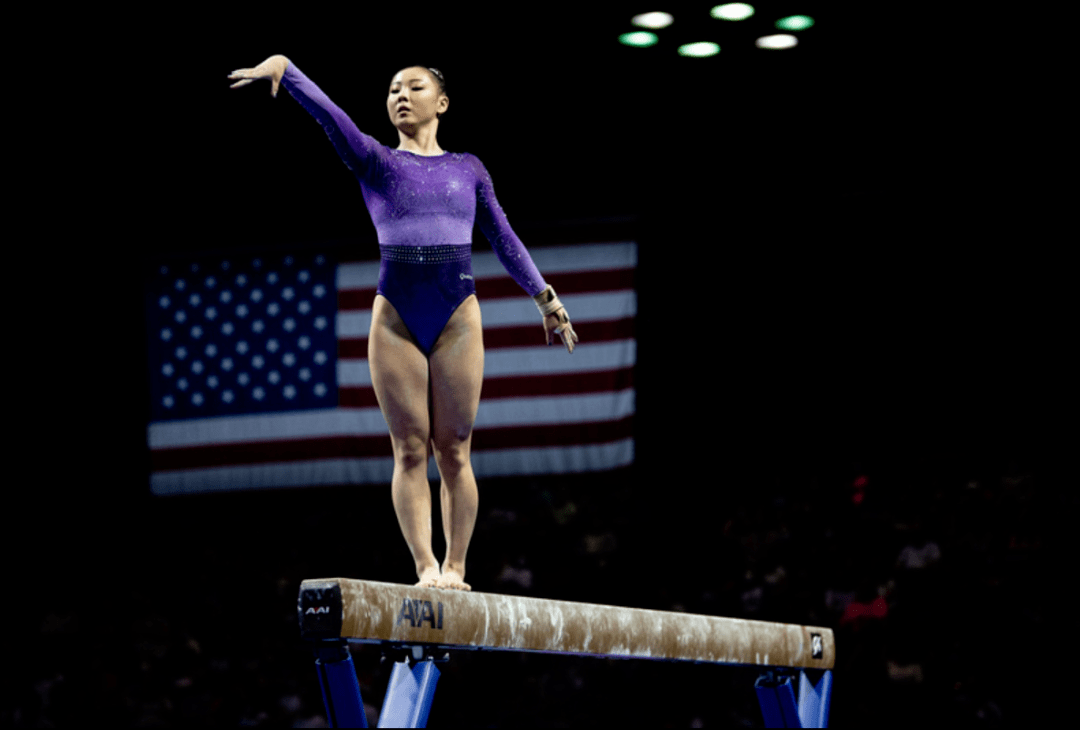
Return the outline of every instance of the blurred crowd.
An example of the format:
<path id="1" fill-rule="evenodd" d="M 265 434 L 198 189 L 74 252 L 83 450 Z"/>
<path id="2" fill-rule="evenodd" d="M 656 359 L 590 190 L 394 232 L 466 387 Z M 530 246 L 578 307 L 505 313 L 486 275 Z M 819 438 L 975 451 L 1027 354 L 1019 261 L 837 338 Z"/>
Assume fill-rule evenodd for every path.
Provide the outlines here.
<path id="1" fill-rule="evenodd" d="M 789 474 L 762 478 L 752 489 L 728 487 L 684 503 L 657 506 L 638 472 L 481 482 L 481 509 L 466 576 L 474 590 L 833 627 L 837 648 L 830 726 L 905 726 L 930 720 L 993 727 L 1027 724 L 1041 712 L 1031 699 L 1038 653 L 1050 636 L 1055 581 L 1052 542 L 1077 500 L 1049 480 L 1016 463 L 980 473 L 899 474 L 856 465 L 832 474 Z M 19 576 L 21 605 L 13 605 L 0 726 L 61 727 L 91 719 L 122 726 L 326 727 L 325 713 L 311 654 L 299 639 L 295 606 L 299 583 L 306 578 L 344 576 L 405 583 L 414 580 L 386 488 L 329 489 L 146 500 L 85 523 L 66 525 L 71 538 L 31 575 Z M 763 724 L 753 689 L 756 668 L 687 666 L 661 662 L 459 652 L 442 668 L 429 725 L 566 727 L 607 722 L 631 722 L 669 727 L 749 727 Z M 376 723 L 390 669 L 377 647 L 352 647 L 370 724 Z"/>

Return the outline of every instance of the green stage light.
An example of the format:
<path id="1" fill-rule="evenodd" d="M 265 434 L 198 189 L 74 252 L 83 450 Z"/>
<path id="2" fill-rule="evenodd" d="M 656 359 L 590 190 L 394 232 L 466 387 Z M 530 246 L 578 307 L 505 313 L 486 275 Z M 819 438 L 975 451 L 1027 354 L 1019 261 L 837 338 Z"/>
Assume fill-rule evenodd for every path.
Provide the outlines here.
<path id="1" fill-rule="evenodd" d="M 639 31 L 621 34 L 618 41 L 624 45 L 635 47 L 646 47 L 651 46 L 657 43 L 658 39 L 656 35 L 652 33 Z"/>
<path id="2" fill-rule="evenodd" d="M 782 30 L 795 31 L 808 29 L 814 25 L 814 20 L 808 16 L 802 15 L 796 15 L 780 19 L 775 23 L 775 27 Z"/>

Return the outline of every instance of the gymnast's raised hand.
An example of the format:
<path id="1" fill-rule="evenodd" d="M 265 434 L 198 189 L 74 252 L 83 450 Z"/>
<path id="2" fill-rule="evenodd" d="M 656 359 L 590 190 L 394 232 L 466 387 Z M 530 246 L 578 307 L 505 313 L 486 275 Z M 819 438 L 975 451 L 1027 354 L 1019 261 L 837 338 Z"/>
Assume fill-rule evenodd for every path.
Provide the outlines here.
<path id="1" fill-rule="evenodd" d="M 253 80 L 264 79 L 271 79 L 271 95 L 276 98 L 282 77 L 289 63 L 288 58 L 282 55 L 275 55 L 268 58 L 254 68 L 247 68 L 235 70 L 227 77 L 231 79 L 241 79 L 236 83 L 231 85 L 230 88 L 238 88 L 251 83 Z"/>
<path id="2" fill-rule="evenodd" d="M 549 285 L 545 290 L 534 296 L 534 300 L 544 318 L 543 322 L 546 343 L 549 345 L 553 344 L 553 334 L 558 334 L 571 355 L 579 339 L 571 324 L 565 308 L 558 299 L 553 288 Z"/>

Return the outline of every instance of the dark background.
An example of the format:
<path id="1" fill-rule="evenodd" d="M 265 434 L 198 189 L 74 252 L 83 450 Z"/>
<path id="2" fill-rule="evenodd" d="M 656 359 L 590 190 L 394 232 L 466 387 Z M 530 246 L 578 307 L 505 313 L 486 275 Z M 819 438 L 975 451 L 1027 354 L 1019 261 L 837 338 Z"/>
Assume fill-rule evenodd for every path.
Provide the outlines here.
<path id="1" fill-rule="evenodd" d="M 438 134 L 443 149 L 477 153 L 493 176 L 500 202 L 526 246 L 633 238 L 640 245 L 636 463 L 615 473 L 480 482 L 481 508 L 467 576 L 474 590 L 832 626 L 838 647 L 831 721 L 834 726 L 906 726 L 932 718 L 960 725 L 1016 726 L 1050 719 L 1054 661 L 1074 643 L 1064 626 L 1075 480 L 1072 389 L 1065 359 L 1073 327 L 1066 299 L 1068 233 L 1049 221 L 1063 200 L 1055 126 L 1063 89 L 1045 82 L 1055 65 L 1044 50 L 1024 48 L 1025 29 L 816 4 L 761 4 L 755 24 L 798 11 L 816 18 L 796 49 L 769 53 L 751 48 L 757 33 L 707 19 L 708 3 L 600 11 L 565 5 L 465 12 L 443 6 L 269 10 L 245 5 L 202 17 L 164 12 L 85 19 L 89 32 L 66 68 L 78 70 L 78 91 L 52 93 L 50 151 L 63 162 L 36 170 L 50 196 L 24 249 L 53 283 L 33 333 L 50 355 L 28 365 L 50 404 L 26 417 L 11 463 L 32 454 L 36 468 L 12 471 L 3 725 L 56 727 L 96 718 L 122 725 L 316 726 L 324 712 L 310 655 L 298 639 L 294 604 L 301 579 L 340 575 L 407 583 L 414 578 L 385 487 L 306 489 L 161 500 L 149 496 L 139 266 L 158 252 L 334 239 L 371 254 L 377 241 L 356 184 L 315 122 L 284 90 L 272 100 L 267 81 L 231 91 L 226 75 L 278 52 L 288 56 L 366 131 L 392 147 L 398 139 L 384 112 L 386 88 L 396 70 L 419 62 L 446 74 L 452 103 Z M 761 725 L 751 669 L 503 654 L 458 655 L 444 667 L 429 724 L 580 726 L 611 720 L 676 727 Z M 656 47 L 630 50 L 615 42 L 633 14 L 659 8 L 677 16 Z M 375 648 L 353 651 L 372 721 L 389 676 Z M 704 39 L 720 42 L 722 53 L 706 60 L 677 57 L 675 45 Z M 882 597 L 886 615 L 854 614 Z"/>

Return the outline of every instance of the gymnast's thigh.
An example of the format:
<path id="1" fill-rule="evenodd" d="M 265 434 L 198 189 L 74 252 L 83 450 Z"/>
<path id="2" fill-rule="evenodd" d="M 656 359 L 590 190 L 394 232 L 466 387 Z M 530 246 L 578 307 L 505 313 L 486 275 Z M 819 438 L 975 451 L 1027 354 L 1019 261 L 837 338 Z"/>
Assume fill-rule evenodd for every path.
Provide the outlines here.
<path id="1" fill-rule="evenodd" d="M 372 319 L 368 343 L 368 358 L 373 387 L 381 410 L 388 424 L 396 458 L 408 455 L 426 460 L 429 441 L 431 437 L 429 407 L 429 367 L 427 359 L 412 339 L 399 314 L 385 297 L 376 295 L 372 310 Z"/>
<path id="2" fill-rule="evenodd" d="M 475 295 L 469 295 L 456 310 L 434 346 L 430 358 L 430 371 L 431 375 L 433 439 L 436 450 L 443 450 L 469 444 L 481 394 L 484 366 L 484 352 L 480 308 Z"/>

